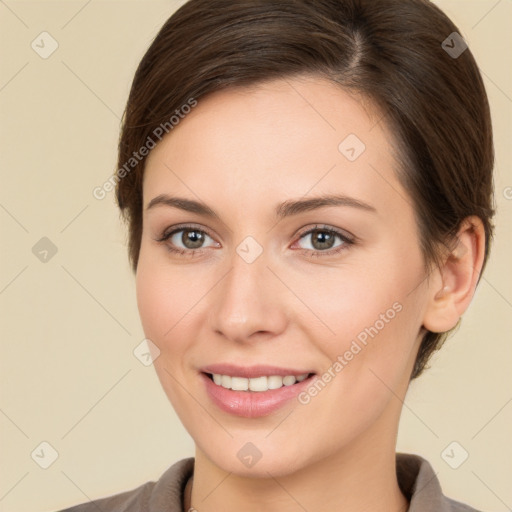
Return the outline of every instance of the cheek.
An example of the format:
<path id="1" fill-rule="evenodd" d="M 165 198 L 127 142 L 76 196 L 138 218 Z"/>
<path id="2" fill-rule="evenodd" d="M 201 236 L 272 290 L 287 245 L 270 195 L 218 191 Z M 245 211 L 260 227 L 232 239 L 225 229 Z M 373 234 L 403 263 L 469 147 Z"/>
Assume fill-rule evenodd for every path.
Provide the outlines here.
<path id="1" fill-rule="evenodd" d="M 346 397 L 352 396 L 358 400 L 365 399 L 366 403 L 381 400 L 390 393 L 386 385 L 393 389 L 402 385 L 408 378 L 408 371 L 415 354 L 421 321 L 422 302 L 420 288 L 411 293 L 421 281 L 422 271 L 421 258 L 411 258 L 407 261 L 400 260 L 401 251 L 395 251 L 388 259 L 378 258 L 373 266 L 369 263 L 360 267 L 331 269 L 319 279 L 315 279 L 317 293 L 311 293 L 312 279 L 297 275 L 295 279 L 301 296 L 308 297 L 307 304 L 310 310 L 299 322 L 302 330 L 308 333 L 307 337 L 315 342 L 318 348 L 326 356 L 323 370 L 335 375 L 331 380 L 336 382 L 331 388 Z"/>
<path id="2" fill-rule="evenodd" d="M 136 278 L 136 295 L 139 314 L 145 337 L 151 340 L 160 350 L 160 357 L 155 360 L 154 366 L 158 370 L 164 362 L 168 365 L 169 361 L 180 360 L 176 358 L 184 349 L 184 340 L 179 335 L 187 321 L 186 313 L 190 308 L 187 297 L 182 292 L 184 284 L 176 277 L 167 270 L 158 261 L 149 261 L 142 256 L 139 260 Z"/>
<path id="3" fill-rule="evenodd" d="M 298 297 L 304 298 L 305 310 L 303 305 L 297 303 L 297 310 L 301 313 L 294 319 L 300 324 L 302 329 L 310 334 L 310 339 L 319 341 L 329 352 L 338 350 L 349 349 L 350 341 L 358 339 L 362 344 L 371 339 L 393 333 L 397 335 L 397 326 L 414 317 L 414 306 L 410 292 L 414 287 L 412 283 L 416 283 L 416 269 L 406 268 L 405 264 L 394 266 L 382 264 L 373 269 L 368 264 L 361 268 L 343 268 L 318 269 L 313 280 L 311 275 L 289 273 L 285 281 L 293 284 L 294 291 Z M 400 335 L 400 340 L 407 337 Z"/>
<path id="4" fill-rule="evenodd" d="M 185 360 L 183 356 L 186 350 L 187 337 L 183 336 L 188 310 L 187 301 L 177 290 L 183 290 L 184 283 L 179 282 L 179 277 L 171 274 L 167 268 L 157 261 L 145 258 L 141 250 L 136 278 L 136 294 L 139 313 L 145 337 L 149 339 L 157 346 L 160 351 L 159 357 L 154 360 L 153 365 L 162 386 L 168 398 L 176 411 L 181 411 L 183 407 L 183 397 L 180 393 L 180 387 L 177 382 L 183 382 L 183 370 L 182 365 Z"/>
<path id="5" fill-rule="evenodd" d="M 311 429 L 321 431 L 328 431 L 327 435 L 341 445 L 350 443 L 353 438 L 376 422 L 387 411 L 395 411 L 401 402 L 397 399 L 406 388 L 417 347 L 416 326 L 418 308 L 412 298 L 393 302 L 394 296 L 374 289 L 372 294 L 355 295 L 360 300 L 346 303 L 338 298 L 337 309 L 331 304 L 333 315 L 325 317 L 337 334 L 330 343 L 322 342 L 317 345 L 326 356 L 322 374 L 318 376 L 319 382 L 313 384 L 300 399 Z"/>
<path id="6" fill-rule="evenodd" d="M 151 271 L 142 258 L 140 258 L 138 266 L 136 280 L 136 294 L 138 310 L 146 337 L 150 339 L 162 349 L 160 342 L 163 335 L 171 325 L 172 318 L 170 317 L 170 313 L 173 309 L 169 303 L 170 299 L 164 283 L 158 279 L 158 272 L 155 272 L 154 266 Z"/>
<path id="7" fill-rule="evenodd" d="M 183 328 L 183 325 L 187 323 L 187 313 L 199 299 L 201 291 L 195 284 L 191 275 L 182 267 L 173 267 L 166 262 L 165 258 L 151 254 L 151 250 L 144 251 L 142 247 L 136 277 L 136 292 L 137 304 L 141 320 L 146 336 L 158 344 L 173 338 L 173 332 Z M 164 345 L 159 349 L 164 350 Z"/>

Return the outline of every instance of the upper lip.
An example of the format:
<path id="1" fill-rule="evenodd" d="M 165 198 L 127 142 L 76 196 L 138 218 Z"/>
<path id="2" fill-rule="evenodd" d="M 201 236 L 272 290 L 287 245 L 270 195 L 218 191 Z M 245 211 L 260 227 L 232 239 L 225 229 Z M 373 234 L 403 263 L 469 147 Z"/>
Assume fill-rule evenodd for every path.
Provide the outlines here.
<path id="1" fill-rule="evenodd" d="M 310 370 L 264 365 L 242 366 L 226 363 L 219 363 L 206 366 L 201 368 L 200 371 L 205 373 L 226 375 L 239 377 L 252 378 L 263 376 L 296 376 L 306 374 L 315 373 Z"/>

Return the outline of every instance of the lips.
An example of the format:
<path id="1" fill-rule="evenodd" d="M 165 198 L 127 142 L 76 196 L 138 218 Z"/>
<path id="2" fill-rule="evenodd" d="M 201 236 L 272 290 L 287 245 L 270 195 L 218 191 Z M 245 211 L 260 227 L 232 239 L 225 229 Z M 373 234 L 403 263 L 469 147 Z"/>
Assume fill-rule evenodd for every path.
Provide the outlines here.
<path id="1" fill-rule="evenodd" d="M 207 395 L 214 404 L 225 412 L 241 417 L 252 418 L 269 415 L 285 405 L 293 398 L 310 385 L 315 374 L 310 370 L 302 368 L 287 368 L 265 365 L 247 366 L 243 367 L 229 364 L 216 364 L 201 368 L 201 377 L 204 383 Z"/>

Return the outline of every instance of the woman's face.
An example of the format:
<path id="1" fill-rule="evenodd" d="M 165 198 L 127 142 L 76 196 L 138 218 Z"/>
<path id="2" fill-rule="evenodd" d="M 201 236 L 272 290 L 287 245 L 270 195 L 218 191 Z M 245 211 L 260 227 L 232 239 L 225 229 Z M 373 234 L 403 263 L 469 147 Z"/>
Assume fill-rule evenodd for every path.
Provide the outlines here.
<path id="1" fill-rule="evenodd" d="M 241 475 L 284 475 L 339 454 L 362 453 L 358 448 L 390 446 L 393 452 L 398 418 L 418 347 L 429 293 L 411 199 L 397 180 L 391 135 L 376 112 L 369 114 L 362 103 L 331 83 L 320 79 L 280 80 L 246 90 L 224 90 L 202 100 L 148 156 L 143 187 L 143 232 L 136 279 L 138 305 L 145 334 L 161 351 L 154 364 L 162 386 L 198 449 L 221 469 Z M 216 383 L 206 374 L 215 374 Z"/>

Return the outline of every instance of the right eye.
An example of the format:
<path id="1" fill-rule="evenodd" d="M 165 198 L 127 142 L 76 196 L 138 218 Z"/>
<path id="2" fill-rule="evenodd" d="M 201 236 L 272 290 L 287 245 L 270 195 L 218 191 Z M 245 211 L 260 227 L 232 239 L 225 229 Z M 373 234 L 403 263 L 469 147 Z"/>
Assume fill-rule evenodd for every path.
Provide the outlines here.
<path id="1" fill-rule="evenodd" d="M 184 226 L 179 226 L 169 231 L 169 229 L 165 230 L 161 237 L 156 240 L 158 242 L 164 243 L 170 252 L 177 253 L 182 255 L 191 256 L 198 252 L 202 252 L 205 241 L 208 238 L 213 241 L 212 237 L 209 236 L 207 232 L 194 226 L 188 225 Z"/>

